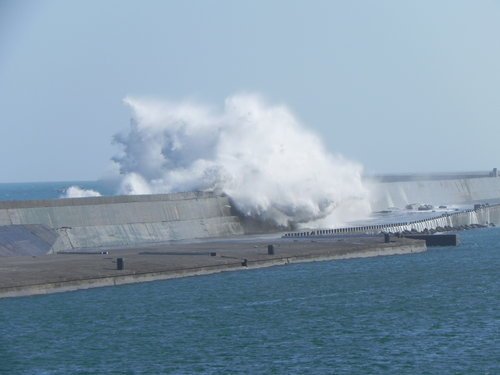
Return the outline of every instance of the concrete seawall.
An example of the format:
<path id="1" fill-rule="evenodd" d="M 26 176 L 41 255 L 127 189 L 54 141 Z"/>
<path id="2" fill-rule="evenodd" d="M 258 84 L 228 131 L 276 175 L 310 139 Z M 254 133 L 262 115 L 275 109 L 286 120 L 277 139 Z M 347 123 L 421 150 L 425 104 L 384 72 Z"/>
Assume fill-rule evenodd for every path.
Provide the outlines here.
<path id="1" fill-rule="evenodd" d="M 406 205 L 414 203 L 422 203 L 434 205 L 465 204 L 470 204 L 487 202 L 500 203 L 500 177 L 453 178 L 450 174 L 449 179 L 380 182 L 373 180 L 367 182 L 371 192 L 371 206 L 374 211 L 378 211 L 393 207 L 404 208 Z"/>
<path id="2" fill-rule="evenodd" d="M 252 231 L 251 221 L 243 221 L 234 214 L 228 196 L 205 192 L 130 196 L 97 197 L 32 201 L 0 201 L 0 255 L 37 255 L 84 248 L 123 247 L 139 244 L 240 235 Z M 372 207 L 374 211 L 394 207 L 404 208 L 408 203 L 441 204 L 472 204 L 478 202 L 500 203 L 500 179 L 496 172 L 489 177 L 484 173 L 452 176 L 423 180 L 418 176 L 413 179 L 400 179 L 396 176 L 380 181 L 367 181 L 372 191 Z M 370 227 L 325 229 L 323 233 L 376 233 L 380 231 L 395 232 L 430 229 L 441 227 L 491 223 L 500 225 L 500 213 L 495 205 L 486 209 L 472 212 L 447 215 L 429 220 Z M 270 228 L 258 228 L 261 233 Z"/>
<path id="3" fill-rule="evenodd" d="M 0 254 L 13 252 L 17 249 L 19 253 L 38 253 L 44 246 L 36 248 L 34 239 L 29 246 L 30 251 L 26 250 L 26 242 L 15 233 L 32 233 L 30 226 L 36 225 L 53 234 L 53 240 L 47 252 L 93 247 L 125 246 L 141 243 L 162 242 L 176 240 L 215 237 L 224 237 L 243 234 L 243 229 L 238 218 L 232 215 L 229 199 L 225 196 L 202 192 L 156 195 L 79 198 L 54 200 L 32 201 L 0 202 L 0 226 L 3 234 L 0 239 Z"/>

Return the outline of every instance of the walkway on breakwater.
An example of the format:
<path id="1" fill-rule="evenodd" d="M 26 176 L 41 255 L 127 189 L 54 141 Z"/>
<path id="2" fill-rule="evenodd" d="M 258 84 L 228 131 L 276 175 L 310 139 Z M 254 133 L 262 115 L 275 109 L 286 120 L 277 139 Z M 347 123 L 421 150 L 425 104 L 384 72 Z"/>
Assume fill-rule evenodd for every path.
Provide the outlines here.
<path id="1" fill-rule="evenodd" d="M 303 262 L 403 254 L 426 251 L 425 241 L 402 238 L 392 238 L 389 243 L 384 243 L 384 235 L 374 237 L 320 240 L 282 239 L 248 241 L 248 239 L 162 245 L 152 245 L 133 249 L 115 249 L 107 251 L 93 251 L 47 255 L 35 257 L 27 256 L 3 257 L 0 266 L 0 297 L 12 297 L 42 294 L 157 280 L 222 272 L 242 270 Z M 118 266 L 124 266 L 121 271 Z"/>
<path id="2" fill-rule="evenodd" d="M 478 205 L 473 209 L 443 214 L 439 216 L 414 221 L 382 224 L 363 226 L 358 226 L 330 229 L 317 229 L 304 231 L 284 233 L 284 238 L 319 237 L 338 235 L 363 234 L 396 233 L 415 233 L 442 232 L 452 230 L 457 230 L 487 226 L 496 226 L 500 224 L 500 204 L 494 205 Z"/>

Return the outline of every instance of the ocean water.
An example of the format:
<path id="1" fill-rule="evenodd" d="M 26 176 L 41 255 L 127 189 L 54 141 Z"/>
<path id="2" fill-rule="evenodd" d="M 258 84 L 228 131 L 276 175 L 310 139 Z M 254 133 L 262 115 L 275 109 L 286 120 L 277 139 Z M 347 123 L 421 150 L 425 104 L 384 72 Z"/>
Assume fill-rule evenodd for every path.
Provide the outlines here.
<path id="1" fill-rule="evenodd" d="M 0 372 L 8 374 L 228 374 L 500 374 L 500 229 L 492 228 L 461 233 L 462 245 L 456 248 L 436 248 L 420 254 L 312 263 L 106 288 L 92 289 L 66 293 L 0 300 Z"/>
<path id="2" fill-rule="evenodd" d="M 4 200 L 31 200 L 54 199 L 61 198 L 65 193 L 66 189 L 72 186 L 77 186 L 83 189 L 88 189 L 95 190 L 104 195 L 113 195 L 115 189 L 112 183 L 107 181 L 69 181 L 67 182 L 44 182 L 22 183 L 0 183 L 0 201 Z"/>
<path id="3" fill-rule="evenodd" d="M 22 298 L 0 299 L 0 373 L 13 374 L 360 374 L 500 374 L 500 228 L 487 228 L 460 233 L 461 245 L 455 248 L 431 248 L 427 253 L 302 264 L 130 285 Z"/>

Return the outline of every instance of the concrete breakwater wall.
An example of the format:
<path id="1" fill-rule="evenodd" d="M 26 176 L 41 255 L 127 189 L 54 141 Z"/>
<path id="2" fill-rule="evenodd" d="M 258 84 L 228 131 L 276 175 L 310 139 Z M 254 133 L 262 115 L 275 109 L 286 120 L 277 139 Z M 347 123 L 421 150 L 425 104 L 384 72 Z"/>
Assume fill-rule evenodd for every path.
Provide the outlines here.
<path id="1" fill-rule="evenodd" d="M 373 211 L 378 211 L 393 207 L 404 208 L 407 204 L 419 203 L 435 205 L 468 204 L 487 202 L 492 202 L 496 203 L 500 202 L 500 178 L 495 175 L 489 177 L 463 178 L 458 177 L 456 178 L 440 179 L 382 182 L 374 180 L 367 180 L 366 182 L 369 187 L 371 194 L 370 202 Z"/>
<path id="2" fill-rule="evenodd" d="M 206 192 L 190 192 L 185 193 L 133 196 L 98 197 L 31 201 L 0 201 L 0 255 L 37 255 L 67 250 L 87 248 L 120 247 L 149 243 L 188 239 L 231 236 L 254 232 L 276 231 L 276 229 L 248 220 L 243 220 L 232 213 L 230 200 L 227 196 Z M 500 203 L 500 179 L 496 170 L 487 178 L 487 174 L 469 175 L 447 175 L 445 179 L 421 179 L 420 175 L 410 180 L 394 176 L 385 180 L 366 180 L 372 193 L 371 205 L 374 211 L 395 207 L 403 208 L 410 203 L 419 203 L 436 205 L 458 204 L 482 202 Z M 495 205 L 481 211 L 455 213 L 422 221 L 365 227 L 328 229 L 318 231 L 325 235 L 340 233 L 362 233 L 418 231 L 440 227 L 490 223 L 500 224 L 499 211 Z"/>
<path id="3" fill-rule="evenodd" d="M 161 242 L 175 240 L 226 236 L 243 234 L 243 229 L 238 218 L 232 215 L 229 200 L 226 196 L 203 192 L 186 193 L 134 196 L 99 197 L 36 201 L 18 201 L 0 202 L 0 254 L 23 252 L 28 244 L 19 233 L 31 233 L 36 237 L 38 233 L 44 233 L 44 237 L 50 237 L 51 243 L 44 240 L 42 247 L 36 245 L 42 242 L 30 241 L 28 253 L 53 252 L 82 248 L 113 246 L 124 246 L 142 243 Z M 33 233 L 33 225 L 37 225 L 37 233 Z M 53 238 L 47 235 L 47 231 L 53 233 Z M 46 252 L 47 242 L 51 247 Z"/>
<path id="4" fill-rule="evenodd" d="M 283 237 L 298 237 L 321 236 L 327 236 L 349 234 L 378 234 L 382 232 L 390 233 L 419 232 L 449 228 L 459 228 L 467 226 L 480 225 L 500 225 L 500 204 L 495 205 L 485 205 L 474 209 L 450 213 L 446 213 L 436 217 L 407 222 L 391 223 L 365 226 L 349 227 L 330 229 L 319 229 L 304 231 L 286 233 Z"/>

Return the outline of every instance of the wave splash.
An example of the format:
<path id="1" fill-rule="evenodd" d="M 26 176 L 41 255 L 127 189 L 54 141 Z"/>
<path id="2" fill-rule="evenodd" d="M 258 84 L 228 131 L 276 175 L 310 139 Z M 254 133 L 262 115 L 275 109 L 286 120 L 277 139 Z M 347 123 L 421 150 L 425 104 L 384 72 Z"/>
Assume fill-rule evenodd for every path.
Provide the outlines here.
<path id="1" fill-rule="evenodd" d="M 60 198 L 75 198 L 94 197 L 98 197 L 102 195 L 97 191 L 90 189 L 85 189 L 75 185 L 73 185 L 64 190 L 63 194 L 60 195 Z"/>
<path id="2" fill-rule="evenodd" d="M 123 151 L 112 159 L 118 166 L 122 176 L 119 194 L 143 194 L 191 191 L 211 191 L 222 192 L 228 195 L 243 215 L 285 226 L 292 224 L 319 221 L 323 224 L 333 224 L 366 216 L 369 212 L 368 192 L 361 182 L 362 166 L 337 155 L 327 152 L 319 137 L 307 130 L 285 106 L 269 104 L 257 95 L 239 94 L 226 99 L 222 110 L 188 101 L 174 102 L 151 100 L 127 97 L 124 101 L 132 110 L 131 128 L 126 132 L 115 135 L 114 141 Z"/>
<path id="3" fill-rule="evenodd" d="M 258 95 L 240 94 L 227 98 L 222 109 L 187 101 L 173 102 L 127 97 L 124 101 L 132 111 L 130 129 L 114 136 L 114 141 L 122 151 L 112 159 L 120 171 L 118 194 L 147 194 L 192 191 L 213 191 L 227 194 L 239 212 L 244 216 L 281 226 L 287 226 L 305 223 L 309 226 L 337 225 L 369 215 L 368 191 L 362 183 L 362 166 L 343 157 L 327 152 L 319 137 L 303 126 L 286 106 L 269 104 Z M 86 192 L 75 191 L 80 197 Z"/>

